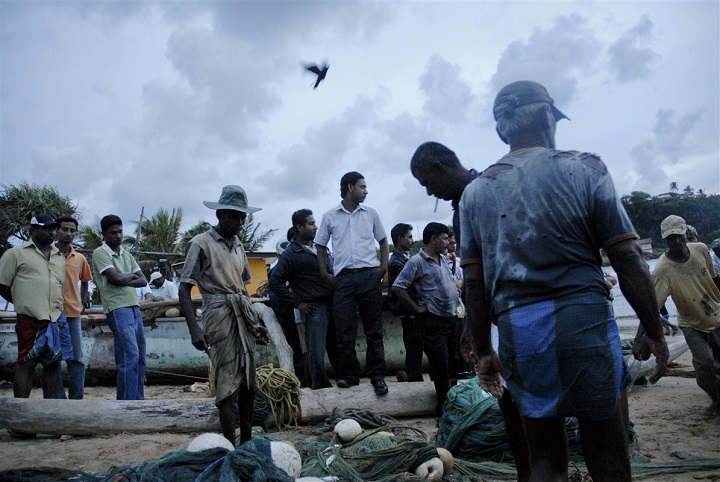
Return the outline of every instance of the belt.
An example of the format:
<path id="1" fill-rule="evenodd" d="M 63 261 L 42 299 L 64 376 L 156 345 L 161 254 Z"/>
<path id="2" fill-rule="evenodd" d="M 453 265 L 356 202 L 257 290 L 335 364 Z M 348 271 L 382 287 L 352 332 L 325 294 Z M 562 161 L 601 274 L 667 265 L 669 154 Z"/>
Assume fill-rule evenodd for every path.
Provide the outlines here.
<path id="1" fill-rule="evenodd" d="M 341 270 L 338 274 L 339 275 L 353 274 L 365 271 L 372 269 L 376 269 L 373 267 L 365 267 L 361 268 L 345 268 Z"/>

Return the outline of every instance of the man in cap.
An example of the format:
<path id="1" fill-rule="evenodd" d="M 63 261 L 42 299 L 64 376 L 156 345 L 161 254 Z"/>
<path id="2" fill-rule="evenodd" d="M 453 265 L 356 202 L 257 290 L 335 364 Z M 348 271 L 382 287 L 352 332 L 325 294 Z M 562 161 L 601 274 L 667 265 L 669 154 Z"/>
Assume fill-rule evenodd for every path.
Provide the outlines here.
<path id="1" fill-rule="evenodd" d="M 31 392 L 33 381 L 33 374 L 38 364 L 43 364 L 42 384 L 43 398 L 55 398 L 60 358 L 61 354 L 59 320 L 63 311 L 63 293 L 65 278 L 65 259 L 53 242 L 59 225 L 53 217 L 47 214 L 38 214 L 30 220 L 30 239 L 21 245 L 9 249 L 0 259 L 0 295 L 14 304 L 17 317 L 16 328 L 18 343 L 18 362 L 14 376 L 13 389 L 15 398 L 28 398 Z"/>
<path id="2" fill-rule="evenodd" d="M 135 288 L 141 288 L 147 285 L 147 281 L 137 262 L 130 252 L 122 247 L 123 235 L 123 226 L 121 218 L 112 214 L 103 217 L 100 223 L 104 243 L 93 251 L 92 264 L 94 275 L 101 297 L 108 324 L 114 336 L 114 353 L 117 372 L 117 384 L 116 391 L 118 400 L 144 400 L 144 377 L 146 366 L 146 344 L 143 321 Z"/>
<path id="3" fill-rule="evenodd" d="M 619 200 L 606 166 L 595 154 L 555 150 L 555 123 L 564 117 L 542 85 L 527 80 L 506 85 L 495 98 L 494 113 L 498 135 L 511 151 L 466 188 L 460 203 L 462 264 L 465 278 L 467 318 L 474 354 L 464 345 L 464 354 L 477 359 L 476 369 L 483 388 L 499 399 L 520 480 L 567 480 L 568 457 L 567 437 L 564 419 L 568 416 L 578 417 L 585 461 L 593 481 L 630 481 L 626 385 L 630 379 L 602 272 L 600 250 L 604 248 L 619 278 L 622 291 L 636 311 L 647 332 L 645 343 L 655 355 L 658 364 L 651 381 L 656 382 L 665 372 L 668 355 L 652 284 L 634 229 Z M 496 322 L 499 332 L 499 355 L 491 347 L 490 328 Z"/>
<path id="4" fill-rule="evenodd" d="M 709 247 L 712 260 L 716 273 L 720 274 L 720 238 L 717 238 L 711 243 Z"/>
<path id="5" fill-rule="evenodd" d="M 204 201 L 205 206 L 215 210 L 218 224 L 204 233 L 194 236 L 187 246 L 179 291 L 180 304 L 189 329 L 193 346 L 208 353 L 215 371 L 216 389 L 216 404 L 219 411 L 222 434 L 231 442 L 235 443 L 235 429 L 239 419 L 241 444 L 251 439 L 255 391 L 257 386 L 254 357 L 255 341 L 266 346 L 270 340 L 266 328 L 261 324 L 252 308 L 245 286 L 251 282 L 250 270 L 244 248 L 238 236 L 248 214 L 261 210 L 248 205 L 246 193 L 239 185 L 227 185 L 223 189 L 218 202 Z M 202 314 L 204 329 L 198 325 L 191 296 L 192 285 L 197 286 L 202 296 Z"/>
<path id="6" fill-rule="evenodd" d="M 387 237 L 377 211 L 362 204 L 367 196 L 367 184 L 363 175 L 354 170 L 343 175 L 340 181 L 341 203 L 323 215 L 315 240 L 317 247 L 318 262 L 321 274 L 334 288 L 333 307 L 336 324 L 339 359 L 339 372 L 336 383 L 339 388 L 347 388 L 359 384 L 359 363 L 355 348 L 359 317 L 362 322 L 367 344 L 366 369 L 376 395 L 381 396 L 388 394 L 388 388 L 384 379 L 386 370 L 383 337 L 382 314 L 382 280 L 387 270 L 389 251 Z M 333 275 L 327 269 L 327 247 L 331 239 L 334 252 Z M 379 244 L 380 260 L 377 254 L 375 242 Z"/>
<path id="7" fill-rule="evenodd" d="M 170 300 L 178 298 L 178 290 L 175 284 L 167 279 L 159 272 L 156 271 L 150 274 L 150 282 L 149 282 L 152 293 L 156 300 Z"/>
<path id="8" fill-rule="evenodd" d="M 670 295 L 677 309 L 679 327 L 682 331 L 690 349 L 697 383 L 711 398 L 711 404 L 707 411 L 708 415 L 720 415 L 720 279 L 713 265 L 709 251 L 703 243 L 688 243 L 686 238 L 687 226 L 683 218 L 671 214 L 661 222 L 661 234 L 668 248 L 658 261 L 652 274 L 658 305 L 662 306 Z"/>

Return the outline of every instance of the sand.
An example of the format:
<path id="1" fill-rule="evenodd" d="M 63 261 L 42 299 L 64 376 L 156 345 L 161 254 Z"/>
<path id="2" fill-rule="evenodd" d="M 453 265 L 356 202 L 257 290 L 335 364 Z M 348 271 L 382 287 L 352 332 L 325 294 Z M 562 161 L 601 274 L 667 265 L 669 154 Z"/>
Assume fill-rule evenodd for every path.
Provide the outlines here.
<path id="1" fill-rule="evenodd" d="M 720 459 L 720 416 L 710 417 L 705 414 L 710 399 L 695 383 L 689 352 L 674 361 L 668 375 L 655 385 L 634 386 L 629 394 L 630 416 L 639 439 L 640 453 L 653 461 L 677 461 L 692 458 Z M 140 434 L 124 433 L 119 435 L 55 438 L 44 435 L 32 440 L 19 440 L 11 438 L 5 430 L 0 430 L 0 469 L 45 466 L 50 466 L 92 473 L 106 473 L 112 466 L 123 466 L 156 459 L 171 451 L 184 448 L 196 434 Z M 188 391 L 188 387 L 176 386 L 147 386 L 146 397 L 154 399 L 206 397 L 208 393 Z M 720 470 L 687 474 L 654 476 L 651 480 L 661 482 L 697 480 L 720 480 Z M 271 429 L 270 435 L 279 439 L 301 439 L 315 436 L 312 431 L 316 426 L 306 426 L 291 432 L 278 432 Z M 415 426 L 432 436 L 436 431 L 436 419 L 430 418 L 402 420 L 407 424 Z M 85 398 L 114 399 L 114 387 L 87 387 Z M 10 384 L 0 385 L 0 397 L 12 397 L 12 389 Z M 390 390 L 403 388 L 398 382 L 388 379 Z M 30 397 L 41 398 L 41 391 L 36 388 Z"/>

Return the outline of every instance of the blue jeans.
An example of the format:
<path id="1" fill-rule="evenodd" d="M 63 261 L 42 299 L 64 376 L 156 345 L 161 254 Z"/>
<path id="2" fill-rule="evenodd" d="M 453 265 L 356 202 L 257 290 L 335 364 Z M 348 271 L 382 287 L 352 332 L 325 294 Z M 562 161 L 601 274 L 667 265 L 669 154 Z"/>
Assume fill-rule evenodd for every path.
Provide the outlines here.
<path id="1" fill-rule="evenodd" d="M 321 302 L 313 313 L 309 315 L 302 314 L 302 318 L 305 325 L 305 340 L 307 352 L 307 360 L 311 378 L 311 389 L 327 388 L 332 386 L 327 375 L 324 362 L 330 317 L 330 312 L 331 308 L 328 303 Z"/>
<path id="2" fill-rule="evenodd" d="M 69 399 L 82 399 L 84 394 L 85 368 L 83 361 L 81 322 L 79 317 L 67 318 L 63 312 L 58 321 L 60 332 L 60 338 L 62 353 L 62 360 L 65 361 L 67 367 Z M 67 398 L 63 387 L 62 378 L 62 370 L 58 369 L 58 380 L 56 394 L 56 398 L 61 399 Z"/>
<path id="3" fill-rule="evenodd" d="M 132 306 L 115 309 L 107 314 L 107 323 L 114 335 L 114 347 L 116 367 L 118 372 L 117 377 L 117 400 L 144 400 L 144 375 L 146 367 L 146 344 L 143 324 L 139 306 Z"/>

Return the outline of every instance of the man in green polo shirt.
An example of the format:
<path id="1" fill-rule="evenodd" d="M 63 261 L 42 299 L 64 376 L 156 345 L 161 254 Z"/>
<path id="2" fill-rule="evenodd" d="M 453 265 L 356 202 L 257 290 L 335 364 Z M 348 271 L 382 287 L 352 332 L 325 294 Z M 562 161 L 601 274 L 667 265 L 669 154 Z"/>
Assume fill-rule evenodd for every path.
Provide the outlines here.
<path id="1" fill-rule="evenodd" d="M 117 371 L 117 400 L 144 400 L 144 376 L 146 365 L 145 354 L 146 346 L 144 329 L 135 288 L 146 286 L 148 283 L 134 257 L 122 247 L 123 233 L 122 219 L 115 215 L 107 215 L 101 219 L 101 228 L 104 242 L 102 246 L 93 251 L 92 262 L 93 273 L 102 298 L 103 308 L 109 326 L 114 335 L 114 352 Z"/>
<path id="2" fill-rule="evenodd" d="M 53 244 L 58 225 L 52 216 L 45 214 L 38 214 L 30 220 L 30 240 L 7 251 L 0 259 L 0 295 L 14 304 L 17 316 L 16 331 L 18 342 L 18 363 L 14 377 L 13 388 L 15 398 L 28 398 L 32 388 L 34 370 L 40 362 L 43 366 L 42 384 L 43 398 L 55 398 L 61 350 L 58 324 L 63 308 L 63 295 L 65 272 L 65 260 L 59 250 Z"/>

